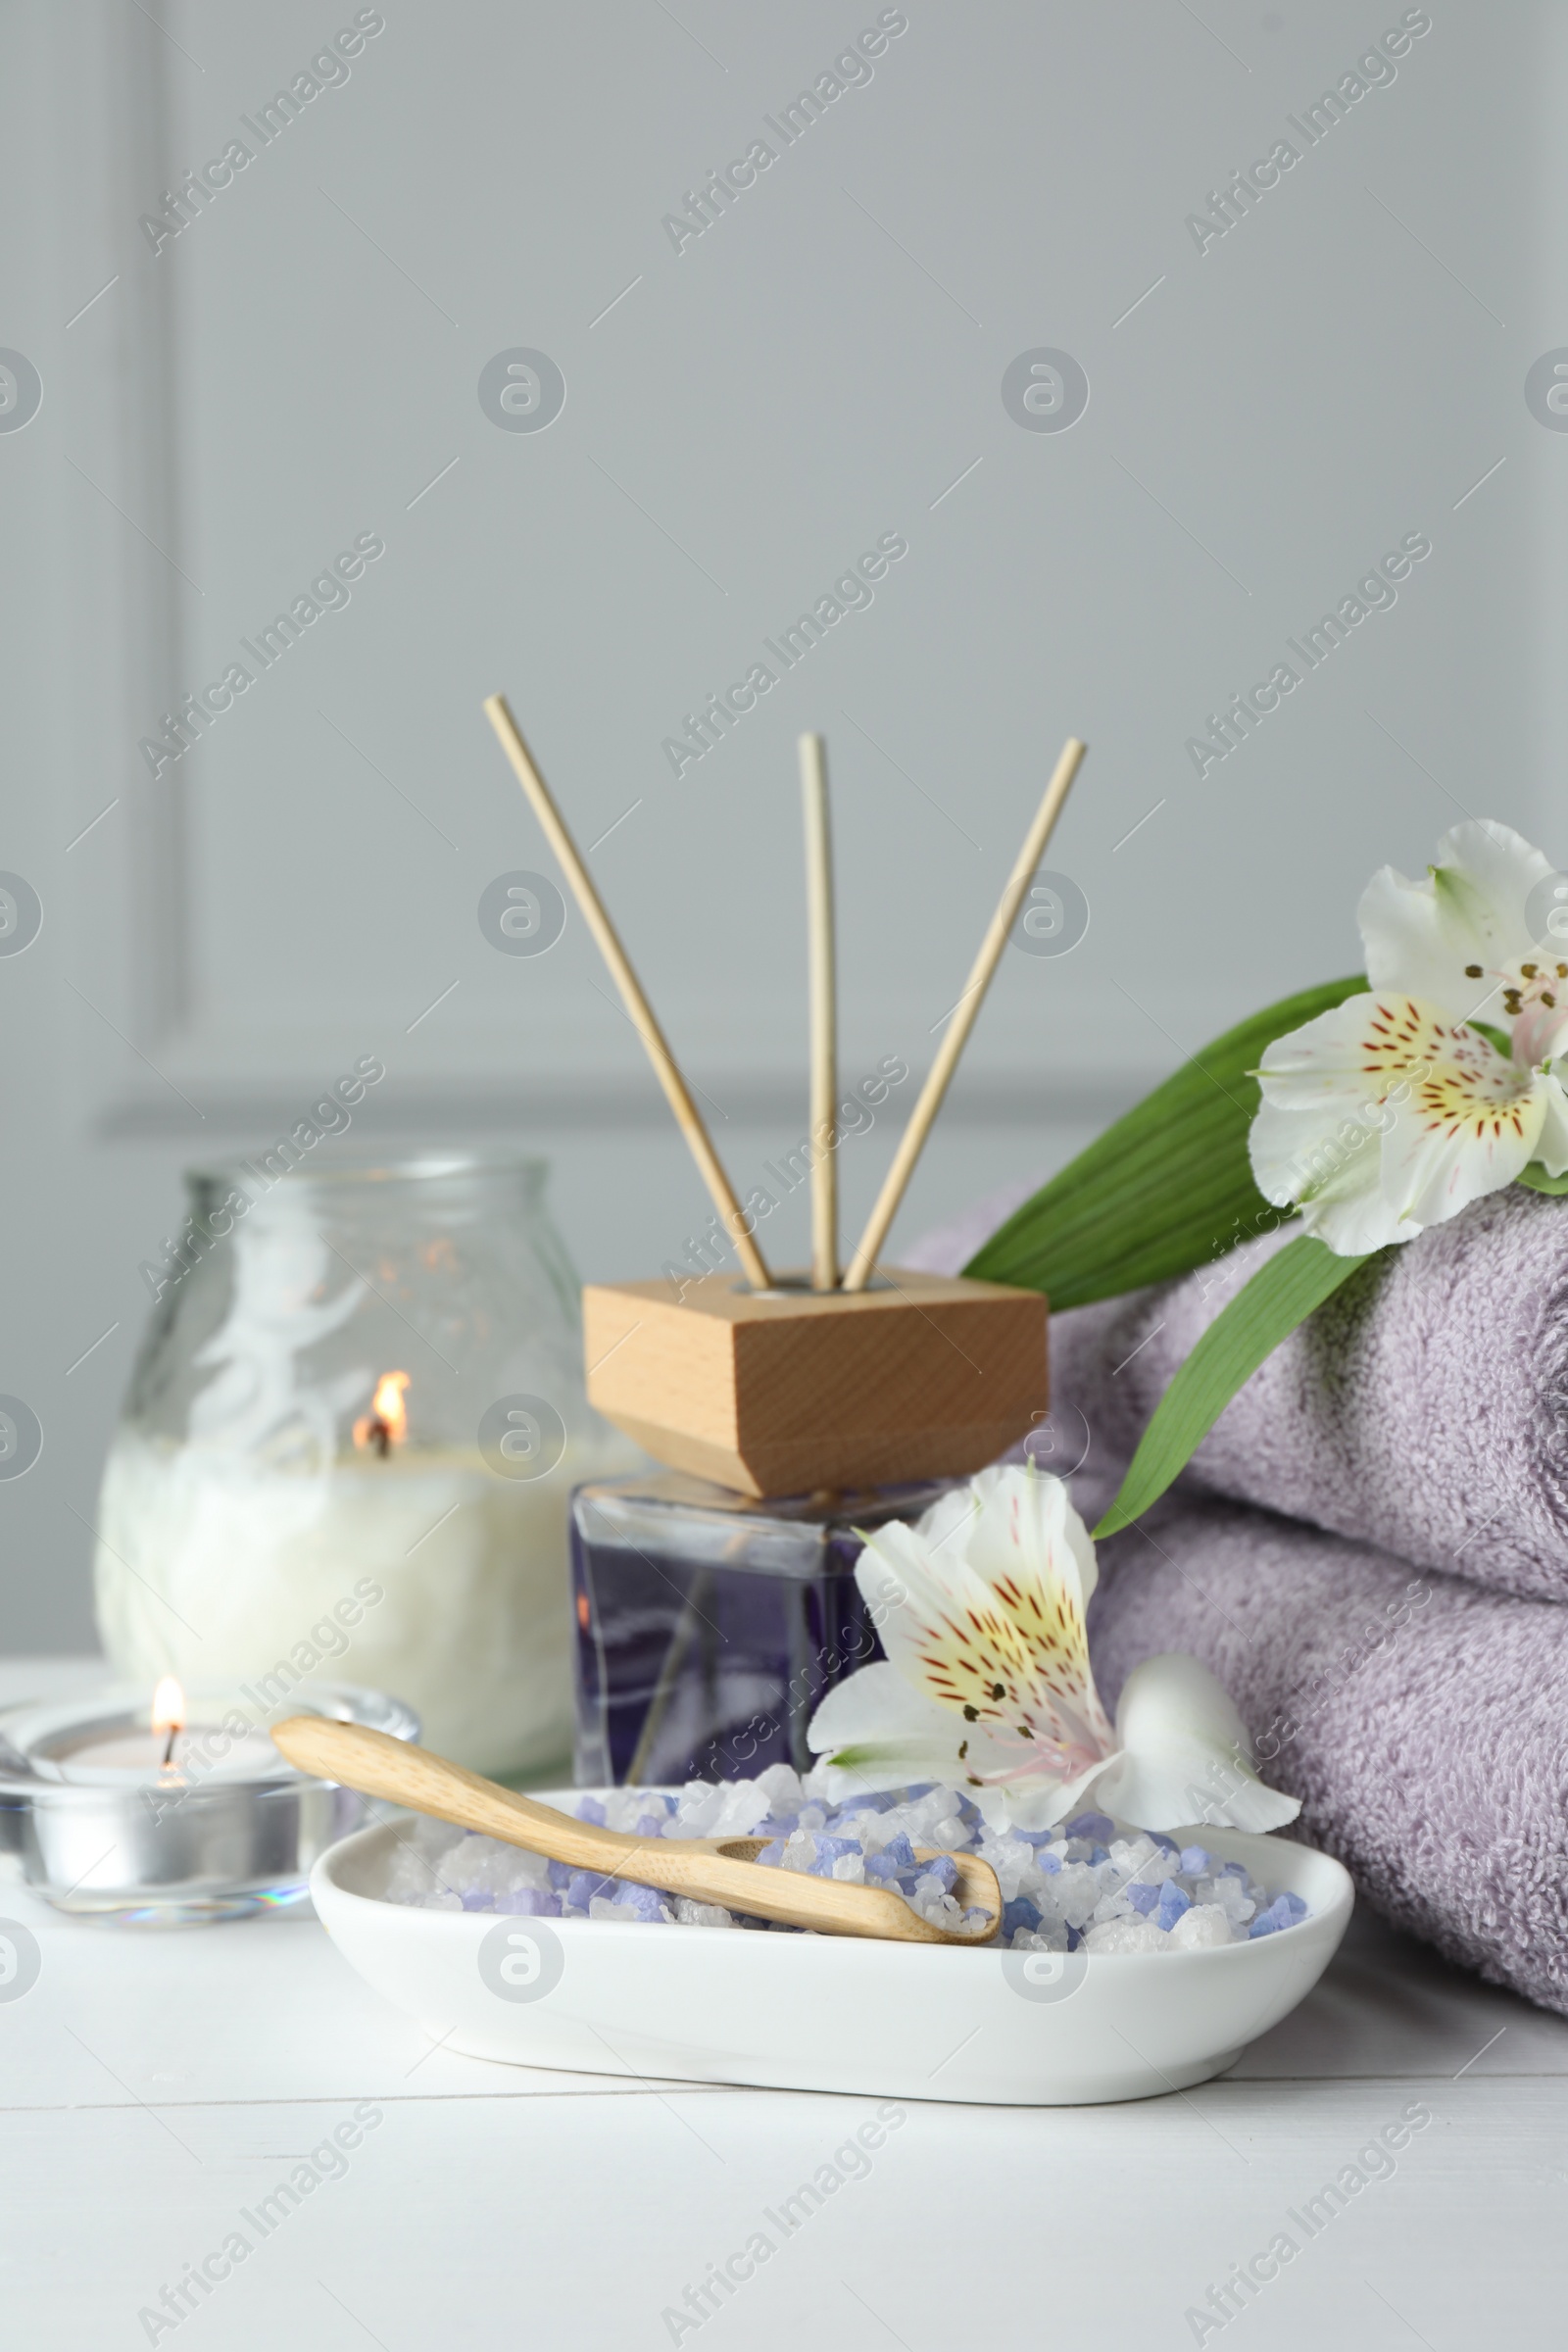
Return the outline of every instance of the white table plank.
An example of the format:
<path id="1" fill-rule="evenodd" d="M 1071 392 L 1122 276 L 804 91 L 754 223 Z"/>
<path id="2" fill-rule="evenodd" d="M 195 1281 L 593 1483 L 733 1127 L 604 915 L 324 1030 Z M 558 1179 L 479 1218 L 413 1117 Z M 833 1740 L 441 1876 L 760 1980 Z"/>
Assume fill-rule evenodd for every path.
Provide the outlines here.
<path id="1" fill-rule="evenodd" d="M 1568 2286 L 1568 2252 L 1560 2227 L 1564 2085 L 1465 2080 L 1428 2098 L 1434 2121 L 1378 2180 L 1308 2238 L 1300 2210 L 1411 2098 L 1410 2085 L 1221 2086 L 1134 2108 L 1040 2112 L 908 2107 L 862 2178 L 782 2227 L 781 2210 L 873 2110 L 871 2103 L 776 2095 L 394 2102 L 347 2162 L 263 2238 L 250 2215 L 324 2136 L 328 2111 L 317 2104 L 179 2112 L 179 2142 L 142 2112 L 28 2116 L 8 2124 L 5 2312 L 14 2339 L 87 2352 L 147 2339 L 136 2312 L 238 2228 L 254 2250 L 172 2337 L 236 2352 L 327 2352 L 370 2340 L 393 2352 L 451 2346 L 629 2347 L 676 2341 L 662 2313 L 760 2230 L 774 2250 L 728 2305 L 678 2340 L 858 2352 L 881 2341 L 936 2352 L 964 2328 L 994 2343 L 1134 2351 L 1196 2340 L 1185 2311 L 1283 2230 L 1299 2251 L 1232 2331 L 1289 2351 L 1384 2352 L 1404 2341 L 1458 2352 L 1509 2322 L 1544 2332 Z"/>

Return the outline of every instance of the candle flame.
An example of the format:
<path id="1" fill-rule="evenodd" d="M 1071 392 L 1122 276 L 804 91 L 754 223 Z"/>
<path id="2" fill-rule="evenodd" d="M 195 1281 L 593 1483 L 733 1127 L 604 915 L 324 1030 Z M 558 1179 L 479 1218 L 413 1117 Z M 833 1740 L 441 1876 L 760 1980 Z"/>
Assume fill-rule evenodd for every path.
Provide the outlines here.
<path id="1" fill-rule="evenodd" d="M 353 1438 L 356 1447 L 363 1448 L 373 1445 L 383 1456 L 390 1447 L 406 1440 L 408 1419 L 404 1394 L 410 1384 L 410 1374 L 395 1369 L 380 1376 L 374 1392 L 370 1414 L 360 1419 L 354 1425 Z"/>
<path id="2" fill-rule="evenodd" d="M 186 1703 L 181 1686 L 175 1678 L 167 1675 L 157 1685 L 152 1703 L 150 1727 L 154 1732 L 175 1732 L 182 1728 L 186 1719 Z"/>

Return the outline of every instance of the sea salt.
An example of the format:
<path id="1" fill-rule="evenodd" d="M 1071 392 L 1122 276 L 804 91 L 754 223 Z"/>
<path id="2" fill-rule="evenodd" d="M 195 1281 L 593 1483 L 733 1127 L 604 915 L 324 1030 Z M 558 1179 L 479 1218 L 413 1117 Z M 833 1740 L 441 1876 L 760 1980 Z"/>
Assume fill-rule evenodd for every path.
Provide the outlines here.
<path id="1" fill-rule="evenodd" d="M 577 1818 L 644 1838 L 763 1838 L 760 1861 L 786 1871 L 898 1890 L 929 1922 L 956 1927 L 966 1918 L 954 1894 L 956 1853 L 975 1851 L 996 1871 L 1004 1903 L 1000 1945 L 1015 1949 L 1121 1954 L 1215 1948 L 1287 1931 L 1307 1915 L 1303 1901 L 1289 1891 L 1272 1898 L 1239 1862 L 1225 1862 L 1201 1845 L 1129 1829 L 1091 1811 L 1044 1833 L 990 1830 L 968 1797 L 944 1786 L 925 1786 L 833 1804 L 787 1766 L 775 1765 L 753 1781 L 692 1784 L 677 1792 L 625 1788 L 576 1801 Z M 569 1868 L 478 1835 L 420 1818 L 399 1837 L 386 1872 L 385 1900 L 426 1909 L 762 1931 L 771 1924 L 642 1885 Z M 916 1861 L 916 1847 L 940 1858 Z"/>

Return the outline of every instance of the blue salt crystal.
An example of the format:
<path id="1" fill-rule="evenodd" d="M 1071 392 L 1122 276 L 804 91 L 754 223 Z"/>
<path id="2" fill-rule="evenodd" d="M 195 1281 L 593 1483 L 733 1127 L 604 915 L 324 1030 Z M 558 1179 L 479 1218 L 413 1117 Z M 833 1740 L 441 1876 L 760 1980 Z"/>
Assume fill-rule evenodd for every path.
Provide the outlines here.
<path id="1" fill-rule="evenodd" d="M 1114 1832 L 1114 1825 L 1110 1818 L 1098 1812 L 1088 1811 L 1077 1816 L 1066 1825 L 1066 1835 L 1070 1838 L 1083 1838 L 1101 1841 L 1110 1838 Z"/>
<path id="2" fill-rule="evenodd" d="M 1175 1840 L 1162 1833 L 1147 1833 L 1158 1850 L 1168 1854 L 1178 1854 L 1179 1850 Z"/>
<path id="3" fill-rule="evenodd" d="M 906 1870 L 914 1867 L 915 1858 L 911 1842 L 906 1833 L 900 1831 L 881 1849 L 881 1859 L 897 1869 Z"/>
<path id="4" fill-rule="evenodd" d="M 1160 1887 L 1157 1904 L 1153 1915 L 1157 1926 L 1168 1933 L 1187 1910 L 1191 1908 L 1191 1897 L 1172 1880 L 1166 1880 Z"/>
<path id="5" fill-rule="evenodd" d="M 1276 1898 L 1275 1908 L 1279 1909 L 1283 1906 L 1292 1925 L 1307 1916 L 1307 1907 L 1303 1899 L 1293 1891 L 1286 1891 Z"/>
<path id="6" fill-rule="evenodd" d="M 1036 1854 L 1036 1866 L 1043 1875 L 1057 1875 L 1062 1867 L 1060 1857 L 1049 1851 L 1041 1851 Z"/>
<path id="7" fill-rule="evenodd" d="M 1042 1916 L 1037 1907 L 1025 1897 L 1017 1897 L 1004 1903 L 1001 1933 L 1003 1946 L 1010 1945 L 1011 1938 L 1020 1927 L 1031 1933 L 1038 1932 Z"/>
<path id="8" fill-rule="evenodd" d="M 831 1878 L 835 1863 L 844 1853 L 859 1852 L 858 1840 L 818 1834 L 812 1839 L 812 1859 L 809 1866 L 809 1875 Z"/>
<path id="9" fill-rule="evenodd" d="M 561 1904 L 557 1895 L 538 1889 L 525 1887 L 501 1895 L 495 1906 L 498 1911 L 520 1916 L 561 1917 Z"/>
<path id="10" fill-rule="evenodd" d="M 1223 1864 L 1215 1875 L 1235 1877 L 1245 1883 L 1248 1878 L 1248 1873 L 1245 1865 L 1239 1862 L 1231 1861 Z"/>
<path id="11" fill-rule="evenodd" d="M 617 1890 L 612 1889 L 612 1898 L 630 1904 L 640 1920 L 653 1924 L 661 1921 L 664 1899 L 658 1889 L 639 1884 L 628 1883 Z"/>
<path id="12" fill-rule="evenodd" d="M 1123 1890 L 1128 1900 L 1141 1916 L 1147 1917 L 1153 1913 L 1159 1901 L 1161 1891 L 1159 1887 L 1135 1880 L 1127 1885 Z"/>
<path id="13" fill-rule="evenodd" d="M 1213 1868 L 1213 1859 L 1205 1848 L 1195 1844 L 1181 1849 L 1178 1866 L 1184 1875 L 1199 1878 L 1208 1875 Z"/>
<path id="14" fill-rule="evenodd" d="M 1266 1911 L 1254 1917 L 1248 1927 L 1248 1939 L 1256 1939 L 1279 1932 L 1280 1924 L 1273 1916 L 1271 1912 Z"/>
<path id="15" fill-rule="evenodd" d="M 635 1826 L 634 1834 L 640 1838 L 650 1838 L 662 1836 L 668 1820 L 668 1815 L 662 1816 L 647 1813 L 640 1816 Z"/>
<path id="16" fill-rule="evenodd" d="M 548 1872 L 551 1887 L 559 1893 L 568 1887 L 573 1874 L 568 1865 L 553 1860 L 548 1863 Z"/>
<path id="17" fill-rule="evenodd" d="M 466 1912 L 493 1909 L 490 1893 L 486 1890 L 467 1890 L 463 1893 L 461 1898 L 463 1907 Z"/>
<path id="18" fill-rule="evenodd" d="M 1067 1947 L 1069 1951 L 1074 1951 L 1082 1947 L 1086 1940 L 1085 1932 L 1069 1925 L 1067 1929 Z"/>
<path id="19" fill-rule="evenodd" d="M 891 1809 L 901 1800 L 896 1792 L 884 1791 L 856 1797 L 839 1808 L 829 1816 L 826 1826 L 830 1832 L 835 1832 L 853 1822 L 856 1816 L 869 1812 L 881 1813 Z"/>
<path id="20" fill-rule="evenodd" d="M 957 1878 L 957 1866 L 952 1855 L 942 1854 L 934 1860 L 918 1865 L 921 1876 L 936 1878 L 945 1892 L 952 1893 Z"/>
<path id="21" fill-rule="evenodd" d="M 586 1910 L 592 1897 L 603 1894 L 614 1895 L 619 1891 L 614 1883 L 595 1874 L 580 1871 L 571 1874 L 565 1889 L 565 1898 L 573 1907 Z"/>
<path id="22" fill-rule="evenodd" d="M 577 1815 L 580 1820 L 598 1826 L 605 1826 L 607 1817 L 605 1805 L 599 1800 L 586 1796 L 578 1800 Z"/>
<path id="23" fill-rule="evenodd" d="M 758 1863 L 769 1866 L 777 1866 L 782 1862 L 786 1841 L 784 1838 L 776 1837 L 754 1857 Z"/>
<path id="24" fill-rule="evenodd" d="M 799 1827 L 800 1817 L 798 1813 L 787 1813 L 777 1814 L 769 1813 L 759 1825 L 755 1833 L 778 1838 L 787 1838 Z"/>

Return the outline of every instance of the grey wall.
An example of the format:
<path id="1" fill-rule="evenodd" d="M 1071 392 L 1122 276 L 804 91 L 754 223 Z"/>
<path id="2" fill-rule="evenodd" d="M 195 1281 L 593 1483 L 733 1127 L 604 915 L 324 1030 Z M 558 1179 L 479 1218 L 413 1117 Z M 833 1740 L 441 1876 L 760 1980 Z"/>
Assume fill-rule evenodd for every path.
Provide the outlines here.
<path id="1" fill-rule="evenodd" d="M 46 1430 L 38 1466 L 0 1488 L 0 1642 L 10 1648 L 84 1645 L 95 1482 L 148 1297 L 136 1269 L 178 1216 L 181 1164 L 267 1139 L 357 1054 L 388 1064 L 360 1126 L 380 1140 L 484 1138 L 549 1152 L 561 1224 L 585 1274 L 653 1273 L 704 1214 L 705 1202 L 579 922 L 540 959 L 497 954 L 474 911 L 493 876 L 550 862 L 478 710 L 505 687 L 585 843 L 609 900 L 741 1177 L 804 1122 L 803 911 L 793 737 L 827 730 L 837 798 L 846 1067 L 928 1058 L 1050 764 L 1069 730 L 1093 748 L 1053 857 L 1090 903 L 1089 934 L 1061 960 L 1009 955 L 897 1233 L 907 1237 L 980 1189 L 1060 1160 L 1191 1048 L 1256 1004 L 1355 962 L 1354 898 L 1383 859 L 1416 871 L 1460 813 L 1501 815 L 1568 858 L 1557 775 L 1563 441 L 1526 410 L 1526 368 L 1568 336 L 1559 290 L 1561 24 L 1534 6 L 1435 0 L 1429 30 L 1315 147 L 1287 127 L 1405 13 L 1364 1 L 907 6 L 907 27 L 710 228 L 675 247 L 662 216 L 756 138 L 879 11 L 823 0 L 765 10 L 708 0 L 554 8 L 396 0 L 350 69 L 155 255 L 137 219 L 304 69 L 353 8 L 79 0 L 0 18 L 0 188 L 11 232 L 0 339 L 39 369 L 43 407 L 0 443 L 5 681 L 0 860 L 39 892 L 44 929 L 0 970 L 5 1231 L 0 1389 L 28 1400 Z M 182 759 L 151 776 L 137 741 L 364 532 L 386 553 Z M 1199 776 L 1186 741 L 1409 532 L 1433 553 L 1245 745 Z M 675 776 L 662 742 L 886 532 L 908 553 L 714 749 Z M 501 430 L 476 396 L 485 363 L 517 346 L 548 353 L 567 393 L 547 430 Z M 1042 346 L 1071 353 L 1091 391 L 1070 430 L 1023 430 L 1001 397 L 1008 363 Z M 1284 136 L 1302 157 L 1237 225 L 1200 250 L 1187 216 Z M 845 1149 L 850 1225 L 869 1206 L 894 1127 Z M 800 1255 L 805 1220 L 786 1208 L 771 1247 Z"/>

